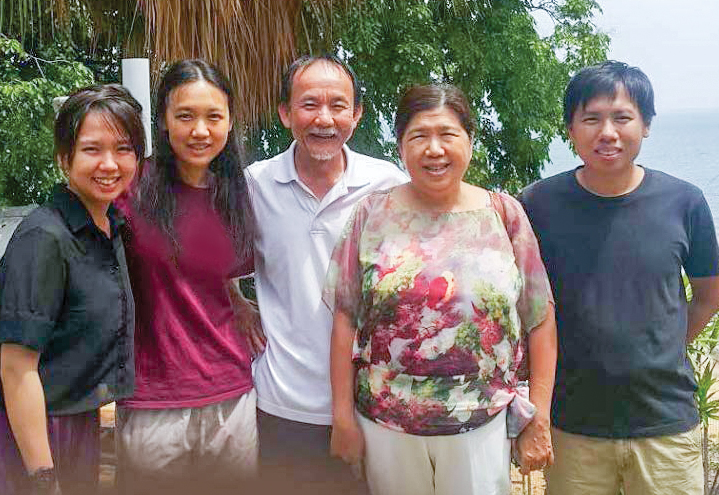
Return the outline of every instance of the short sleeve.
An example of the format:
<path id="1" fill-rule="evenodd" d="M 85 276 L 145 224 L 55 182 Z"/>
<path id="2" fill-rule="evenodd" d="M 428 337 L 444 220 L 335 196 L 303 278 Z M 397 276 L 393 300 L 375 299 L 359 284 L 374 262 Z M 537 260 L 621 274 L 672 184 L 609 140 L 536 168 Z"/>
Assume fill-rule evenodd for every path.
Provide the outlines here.
<path id="1" fill-rule="evenodd" d="M 707 277 L 719 275 L 719 249 L 712 215 L 705 198 L 702 194 L 695 203 L 690 212 L 689 247 L 687 259 L 684 267 L 688 277 Z"/>
<path id="2" fill-rule="evenodd" d="M 66 266 L 61 255 L 59 241 L 55 235 L 41 228 L 33 228 L 26 231 L 20 230 L 12 237 L 0 264 L 0 343 L 12 343 L 21 344 L 40 352 L 46 348 L 62 309 L 65 291 Z M 21 224 L 17 229 L 23 229 Z"/>
<path id="3" fill-rule="evenodd" d="M 538 244 L 530 223 L 520 203 L 510 196 L 500 193 L 499 195 L 504 207 L 507 231 L 514 250 L 515 263 L 521 275 L 523 284 L 517 303 L 517 309 L 522 325 L 522 331 L 526 334 L 546 319 L 547 305 L 554 302 L 546 270 L 542 261 Z"/>
<path id="4" fill-rule="evenodd" d="M 323 292 L 323 301 L 332 312 L 341 311 L 350 316 L 351 321 L 356 322 L 361 295 L 362 283 L 362 269 L 359 259 L 359 252 L 362 233 L 367 217 L 367 211 L 366 200 L 358 203 L 344 228 L 334 250 L 329 265 Z"/>

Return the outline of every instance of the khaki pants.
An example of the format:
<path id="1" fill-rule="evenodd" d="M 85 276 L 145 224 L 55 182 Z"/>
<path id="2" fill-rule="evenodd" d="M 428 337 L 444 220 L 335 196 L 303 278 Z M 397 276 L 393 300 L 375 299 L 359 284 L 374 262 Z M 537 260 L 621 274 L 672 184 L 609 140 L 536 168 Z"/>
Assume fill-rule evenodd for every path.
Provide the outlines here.
<path id="1" fill-rule="evenodd" d="M 245 487 L 244 493 L 252 493 L 251 486 L 257 473 L 258 440 L 256 417 L 256 392 L 252 390 L 240 397 L 198 408 L 160 409 L 136 409 L 118 408 L 116 426 L 116 444 L 118 463 L 118 486 L 120 495 L 153 494 L 191 495 L 236 493 Z"/>
<path id="2" fill-rule="evenodd" d="M 703 475 L 700 427 L 688 432 L 666 436 L 624 439 L 608 439 L 571 434 L 552 427 L 552 436 L 555 455 L 554 465 L 546 469 L 547 495 L 617 495 L 621 486 L 625 495 L 703 495 Z"/>

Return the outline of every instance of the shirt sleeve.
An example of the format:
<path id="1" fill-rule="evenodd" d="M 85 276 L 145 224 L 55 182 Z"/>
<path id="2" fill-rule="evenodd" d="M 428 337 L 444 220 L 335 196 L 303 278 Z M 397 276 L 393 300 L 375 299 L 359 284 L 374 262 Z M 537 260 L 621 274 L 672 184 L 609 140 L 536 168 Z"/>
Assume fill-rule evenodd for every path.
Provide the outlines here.
<path id="1" fill-rule="evenodd" d="M 29 230 L 17 232 L 11 239 L 0 265 L 0 343 L 11 343 L 20 344 L 42 353 L 50 340 L 57 321 L 61 313 L 65 292 L 66 268 L 57 237 L 40 228 L 33 228 Z"/>
<path id="2" fill-rule="evenodd" d="M 366 201 L 358 203 L 344 228 L 334 250 L 329 265 L 323 292 L 323 301 L 332 312 L 341 311 L 346 313 L 353 322 L 357 321 L 358 311 L 361 298 L 362 280 L 363 273 L 359 257 L 359 252 L 362 233 L 367 217 Z"/>
<path id="3" fill-rule="evenodd" d="M 542 261 L 537 241 L 530 223 L 520 203 L 510 196 L 500 193 L 500 197 L 504 206 L 507 231 L 514 250 L 515 262 L 522 278 L 523 285 L 517 304 L 517 309 L 521 322 L 523 332 L 527 334 L 545 319 L 548 305 L 554 303 L 546 270 Z"/>
<path id="4" fill-rule="evenodd" d="M 684 264 L 685 271 L 689 277 L 706 277 L 719 275 L 719 249 L 713 220 L 710 209 L 703 195 L 701 195 L 699 201 L 696 201 L 690 212 L 689 247 L 687 259 Z"/>

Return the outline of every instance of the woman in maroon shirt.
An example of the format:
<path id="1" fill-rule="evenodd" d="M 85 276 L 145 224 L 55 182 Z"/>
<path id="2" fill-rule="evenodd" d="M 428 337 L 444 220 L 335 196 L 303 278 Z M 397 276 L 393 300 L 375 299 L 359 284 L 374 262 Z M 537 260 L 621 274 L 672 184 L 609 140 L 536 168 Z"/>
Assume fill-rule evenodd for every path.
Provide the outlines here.
<path id="1" fill-rule="evenodd" d="M 157 155 L 147 164 L 130 196 L 120 203 L 131 225 L 127 245 L 131 280 L 136 296 L 136 387 L 134 397 L 119 404 L 117 419 L 119 486 L 123 493 L 198 493 L 209 488 L 213 494 L 246 481 L 256 472 L 257 441 L 254 393 L 250 366 L 252 351 L 243 328 L 239 328 L 232 300 L 242 303 L 242 298 L 231 298 L 232 279 L 252 271 L 252 237 L 254 222 L 240 160 L 240 146 L 235 126 L 233 94 L 226 79 L 214 68 L 202 60 L 185 60 L 171 66 L 160 82 L 156 104 Z"/>

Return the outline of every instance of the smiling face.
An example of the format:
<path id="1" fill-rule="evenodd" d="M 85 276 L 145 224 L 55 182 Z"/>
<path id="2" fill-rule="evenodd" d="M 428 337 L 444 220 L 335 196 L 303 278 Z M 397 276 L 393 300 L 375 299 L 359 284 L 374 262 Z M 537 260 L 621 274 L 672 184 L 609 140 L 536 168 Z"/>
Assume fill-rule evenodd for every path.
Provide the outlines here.
<path id="1" fill-rule="evenodd" d="M 568 128 L 570 137 L 588 172 L 604 175 L 621 174 L 631 170 L 640 151 L 643 138 L 648 136 L 649 129 L 644 123 L 637 105 L 632 101 L 624 87 L 620 85 L 617 89 L 615 97 L 602 96 L 589 100 L 585 106 L 577 109 Z"/>
<path id="2" fill-rule="evenodd" d="M 303 160 L 328 161 L 341 158 L 342 147 L 351 136 L 362 114 L 362 109 L 354 107 L 354 92 L 351 78 L 339 67 L 327 61 L 318 61 L 298 71 L 294 76 L 289 103 L 279 106 L 279 115 L 284 126 L 290 129 L 297 144 L 298 159 Z"/>
<path id="3" fill-rule="evenodd" d="M 469 165 L 472 154 L 472 140 L 462 125 L 456 113 L 445 105 L 437 108 L 416 113 L 409 122 L 401 139 L 399 149 L 400 155 L 411 177 L 411 186 L 424 196 L 441 197 L 458 192 L 464 175 Z"/>
<path id="4" fill-rule="evenodd" d="M 199 171 L 206 173 L 211 161 L 222 151 L 227 142 L 229 132 L 232 126 L 228 104 L 228 96 L 220 89 L 207 81 L 197 81 L 184 84 L 171 91 L 165 117 L 165 126 L 169 136 L 169 141 L 175 156 L 177 166 L 193 176 Z"/>
<path id="5" fill-rule="evenodd" d="M 138 158 L 128 135 L 107 115 L 100 112 L 90 112 L 85 117 L 79 129 L 72 158 L 66 157 L 61 159 L 61 165 L 68 179 L 68 186 L 79 198 L 94 218 L 105 214 L 110 203 L 120 195 L 131 183 L 136 170 Z"/>

